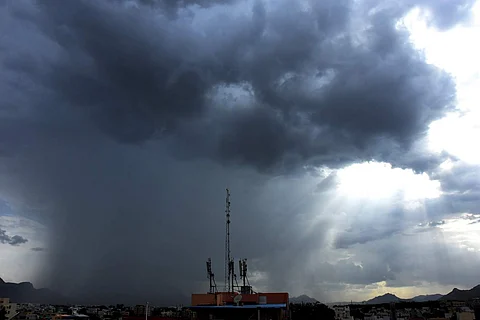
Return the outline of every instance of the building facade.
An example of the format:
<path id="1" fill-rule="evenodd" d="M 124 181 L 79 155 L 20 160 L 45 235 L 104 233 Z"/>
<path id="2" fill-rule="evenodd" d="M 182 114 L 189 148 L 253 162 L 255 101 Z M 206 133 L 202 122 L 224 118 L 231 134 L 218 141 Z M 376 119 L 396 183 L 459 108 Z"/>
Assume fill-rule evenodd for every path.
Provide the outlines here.
<path id="1" fill-rule="evenodd" d="M 0 298 L 0 309 L 4 308 L 3 309 L 6 311 L 6 319 L 10 319 L 14 317 L 17 313 L 17 304 L 15 303 L 11 303 L 9 298 Z"/>
<path id="2" fill-rule="evenodd" d="M 189 310 L 193 311 L 192 318 L 200 320 L 226 319 L 231 320 L 285 320 L 289 318 L 289 294 L 284 292 L 276 293 L 260 293 L 242 294 L 231 292 L 217 292 L 219 293 L 199 294 L 192 294 L 192 304 Z"/>

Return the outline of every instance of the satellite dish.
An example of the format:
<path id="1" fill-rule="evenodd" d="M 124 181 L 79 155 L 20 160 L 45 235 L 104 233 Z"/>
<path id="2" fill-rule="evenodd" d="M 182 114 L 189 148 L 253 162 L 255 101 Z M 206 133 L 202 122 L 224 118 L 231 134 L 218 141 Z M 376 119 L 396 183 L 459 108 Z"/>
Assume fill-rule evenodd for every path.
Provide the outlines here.
<path id="1" fill-rule="evenodd" d="M 237 306 L 242 299 L 242 295 L 238 294 L 240 295 L 236 295 L 233 300 L 236 305 L 237 303 Z"/>

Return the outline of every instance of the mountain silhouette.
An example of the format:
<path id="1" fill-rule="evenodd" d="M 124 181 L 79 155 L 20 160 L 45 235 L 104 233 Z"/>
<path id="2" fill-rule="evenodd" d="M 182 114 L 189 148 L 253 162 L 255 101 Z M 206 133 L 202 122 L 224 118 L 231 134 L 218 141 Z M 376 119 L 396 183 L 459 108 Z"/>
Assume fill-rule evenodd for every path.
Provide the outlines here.
<path id="1" fill-rule="evenodd" d="M 0 297 L 9 297 L 11 302 L 20 303 L 29 303 L 52 304 L 61 304 L 65 303 L 67 299 L 62 295 L 51 290 L 45 288 L 35 289 L 32 283 L 28 282 L 14 283 L 5 282 L 4 280 L 0 278 Z"/>
<path id="2" fill-rule="evenodd" d="M 399 298 L 393 294 L 387 293 L 381 296 L 378 296 L 369 300 L 364 303 L 369 304 L 382 304 L 394 302 L 399 302 L 403 300 Z"/>
<path id="3" fill-rule="evenodd" d="M 444 296 L 440 294 L 432 294 L 430 295 L 422 295 L 416 296 L 409 300 L 416 302 L 419 302 L 434 301 L 438 300 Z"/>
<path id="4" fill-rule="evenodd" d="M 462 290 L 455 288 L 449 293 L 441 298 L 441 300 L 449 300 L 466 301 L 475 298 L 480 298 L 480 285 L 478 285 L 468 290 Z"/>
<path id="5" fill-rule="evenodd" d="M 301 295 L 297 297 L 293 297 L 289 299 L 289 302 L 292 303 L 296 304 L 301 303 L 315 303 L 319 301 L 306 295 Z"/>
<path id="6" fill-rule="evenodd" d="M 420 302 L 441 300 L 445 301 L 450 300 L 465 301 L 470 300 L 474 298 L 480 298 L 480 285 L 478 285 L 468 290 L 462 290 L 455 288 L 449 293 L 445 295 L 438 294 L 426 295 L 422 295 L 416 296 L 410 299 L 403 299 L 399 298 L 393 294 L 388 293 L 374 298 L 364 302 L 364 303 L 369 304 L 381 304 L 395 302 L 408 302 L 406 301 Z"/>

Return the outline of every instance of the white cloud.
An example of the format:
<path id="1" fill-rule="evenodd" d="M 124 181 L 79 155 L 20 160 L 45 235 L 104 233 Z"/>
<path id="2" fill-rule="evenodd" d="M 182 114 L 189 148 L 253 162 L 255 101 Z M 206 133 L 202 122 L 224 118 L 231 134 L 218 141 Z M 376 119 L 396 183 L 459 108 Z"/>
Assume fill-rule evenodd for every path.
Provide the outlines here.
<path id="1" fill-rule="evenodd" d="M 428 62 L 444 69 L 455 77 L 457 88 L 457 108 L 462 113 L 453 113 L 444 118 L 434 122 L 430 125 L 429 138 L 431 148 L 437 152 L 446 151 L 452 155 L 459 158 L 463 161 L 476 164 L 480 163 L 480 151 L 475 146 L 480 135 L 480 90 L 480 65 L 477 60 L 480 55 L 480 42 L 472 40 L 480 38 L 480 2 L 477 2 L 473 10 L 472 24 L 464 26 L 460 25 L 445 32 L 440 32 L 427 26 L 427 22 L 423 19 L 418 9 L 413 10 L 405 19 L 404 23 L 411 33 L 411 39 L 416 47 L 424 51 Z"/>
<path id="2" fill-rule="evenodd" d="M 443 236 L 460 248 L 464 248 L 472 252 L 480 252 L 480 215 L 466 214 L 450 219 L 445 219 L 445 223 L 438 227 L 441 228 L 443 232 Z"/>
<path id="3" fill-rule="evenodd" d="M 21 236 L 29 240 L 28 242 L 19 246 L 0 245 L 0 264 L 2 268 L 0 272 L 0 276 L 3 280 L 15 282 L 31 281 L 35 282 L 37 273 L 41 270 L 44 260 L 44 256 L 43 252 L 33 251 L 32 248 L 45 248 L 47 232 L 46 228 L 41 224 L 30 219 L 12 215 L 6 216 L 0 216 L 0 224 L 1 228 L 6 230 L 9 234 Z M 42 284 L 34 283 L 37 286 Z"/>
<path id="4" fill-rule="evenodd" d="M 410 169 L 393 168 L 389 163 L 368 162 L 352 165 L 343 169 L 339 170 L 338 175 L 340 182 L 338 189 L 339 194 L 349 198 L 367 198 L 373 202 L 377 200 L 392 199 L 401 191 L 404 201 L 412 201 L 422 199 L 435 198 L 440 195 L 440 186 L 438 181 L 431 181 L 426 173 L 420 174 L 416 174 Z"/>

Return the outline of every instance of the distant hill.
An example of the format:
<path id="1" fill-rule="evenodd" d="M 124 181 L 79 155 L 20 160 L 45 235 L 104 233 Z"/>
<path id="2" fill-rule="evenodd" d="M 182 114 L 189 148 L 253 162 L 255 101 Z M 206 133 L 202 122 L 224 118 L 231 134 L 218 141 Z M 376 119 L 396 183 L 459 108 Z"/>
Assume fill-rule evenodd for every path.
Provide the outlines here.
<path id="1" fill-rule="evenodd" d="M 466 301 L 475 298 L 480 298 L 480 285 L 478 285 L 468 290 L 462 290 L 455 288 L 449 293 L 445 295 L 438 294 L 426 295 L 422 295 L 416 296 L 410 299 L 402 299 L 392 294 L 388 293 L 374 298 L 364 302 L 364 303 L 369 304 L 381 304 L 395 302 L 408 302 L 406 301 L 421 302 L 441 300 L 445 301 L 449 300 Z"/>
<path id="2" fill-rule="evenodd" d="M 439 294 L 434 294 L 430 295 L 422 295 L 416 296 L 409 300 L 416 302 L 417 302 L 436 301 L 443 297 L 443 295 Z"/>
<path id="3" fill-rule="evenodd" d="M 441 300 L 451 300 L 464 301 L 475 298 L 480 298 L 480 285 L 478 285 L 469 290 L 462 290 L 455 288 L 449 293 L 441 298 Z"/>
<path id="4" fill-rule="evenodd" d="M 399 302 L 403 300 L 394 295 L 389 293 L 388 293 L 381 296 L 378 296 L 365 302 L 367 304 L 381 304 L 395 302 Z"/>
<path id="5" fill-rule="evenodd" d="M 319 301 L 306 295 L 301 295 L 297 297 L 292 297 L 289 299 L 290 303 L 296 303 L 294 304 L 301 303 L 314 303 L 319 302 Z"/>
<path id="6" fill-rule="evenodd" d="M 30 282 L 14 283 L 9 283 L 4 281 L 0 277 L 0 297 L 8 297 L 12 302 L 19 303 L 30 303 L 53 304 L 58 304 L 66 302 L 66 298 L 62 295 L 48 289 L 43 288 L 39 289 L 35 289 Z"/>
<path id="7" fill-rule="evenodd" d="M 381 296 L 378 296 L 374 298 L 364 302 L 364 303 L 369 304 L 382 304 L 396 302 L 409 302 L 407 301 L 419 302 L 434 301 L 438 300 L 444 296 L 440 294 L 424 295 L 422 295 L 416 296 L 410 299 L 403 299 L 398 297 L 393 294 L 388 293 Z"/>

